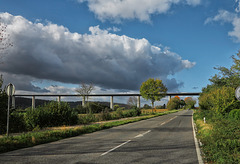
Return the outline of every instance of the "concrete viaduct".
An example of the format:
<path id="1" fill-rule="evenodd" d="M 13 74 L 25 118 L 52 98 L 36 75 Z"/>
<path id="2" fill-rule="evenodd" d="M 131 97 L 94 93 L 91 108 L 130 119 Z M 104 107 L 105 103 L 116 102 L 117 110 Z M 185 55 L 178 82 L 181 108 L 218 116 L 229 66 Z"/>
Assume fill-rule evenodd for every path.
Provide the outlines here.
<path id="1" fill-rule="evenodd" d="M 85 106 L 85 97 L 110 97 L 110 108 L 113 109 L 114 103 L 114 97 L 121 97 L 126 96 L 124 97 L 136 96 L 137 98 L 137 107 L 140 108 L 141 106 L 140 99 L 141 95 L 139 94 L 93 94 L 89 95 L 65 94 L 30 94 L 14 94 L 12 98 L 12 107 L 15 108 L 15 97 L 32 97 L 32 107 L 34 110 L 35 106 L 35 98 L 38 97 L 58 97 L 58 102 L 61 102 L 61 97 L 82 97 L 82 105 Z M 198 96 L 201 94 L 197 92 L 194 93 L 166 93 L 166 97 L 167 95 L 169 97 L 169 101 L 172 96 Z"/>

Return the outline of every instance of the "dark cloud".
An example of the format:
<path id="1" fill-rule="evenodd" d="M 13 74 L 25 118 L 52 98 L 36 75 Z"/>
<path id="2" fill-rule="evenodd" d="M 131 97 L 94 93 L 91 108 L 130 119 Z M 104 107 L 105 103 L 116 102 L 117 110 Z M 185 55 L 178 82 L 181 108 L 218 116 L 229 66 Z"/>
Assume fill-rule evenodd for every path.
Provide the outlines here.
<path id="1" fill-rule="evenodd" d="M 197 89 L 200 87 L 193 87 L 192 89 L 196 90 Z"/>
<path id="2" fill-rule="evenodd" d="M 10 74 L 8 73 L 0 73 L 0 74 L 4 75 L 3 76 L 4 83 L 3 86 L 7 86 L 10 83 L 14 84 L 14 85 L 16 89 L 17 90 L 21 89 L 20 90 L 36 92 L 50 92 L 49 90 L 44 88 L 44 89 L 41 88 L 32 84 L 32 81 L 36 80 L 35 79 L 31 77 L 23 75 Z"/>
<path id="3" fill-rule="evenodd" d="M 4 59 L 4 64 L 0 65 L 0 70 L 6 74 L 13 75 L 20 89 L 42 91 L 36 86 L 32 85 L 31 81 L 36 80 L 43 79 L 67 83 L 78 84 L 82 82 L 87 83 L 93 83 L 98 86 L 106 88 L 133 90 L 138 90 L 142 82 L 151 77 L 160 78 L 168 86 L 169 90 L 176 90 L 183 84 L 177 82 L 176 79 L 168 79 L 168 75 L 172 75 L 184 69 L 193 67 L 195 63 L 182 59 L 178 54 L 171 52 L 168 48 L 153 46 L 145 39 L 135 39 L 124 35 L 120 36 L 115 34 L 110 33 L 106 30 L 102 30 L 97 26 L 88 28 L 92 34 L 86 34 L 72 33 L 65 27 L 50 23 L 46 25 L 39 23 L 33 23 L 20 16 L 14 16 L 3 12 L 0 16 L 7 26 L 7 29 L 11 36 L 14 46 L 9 50 L 8 54 Z M 24 81 L 17 81 L 20 79 Z"/>

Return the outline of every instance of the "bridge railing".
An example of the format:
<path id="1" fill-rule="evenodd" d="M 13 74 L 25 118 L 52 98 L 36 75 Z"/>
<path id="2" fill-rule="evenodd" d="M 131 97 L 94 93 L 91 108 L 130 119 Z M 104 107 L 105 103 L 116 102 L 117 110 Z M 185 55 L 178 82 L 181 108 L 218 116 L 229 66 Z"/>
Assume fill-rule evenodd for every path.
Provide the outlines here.
<path id="1" fill-rule="evenodd" d="M 61 102 L 61 98 L 64 97 L 82 97 L 82 106 L 85 106 L 85 97 L 110 97 L 110 108 L 113 109 L 114 103 L 114 97 L 127 97 L 136 96 L 137 98 L 137 107 L 139 108 L 141 107 L 141 103 L 140 101 L 141 95 L 139 94 L 131 94 L 125 93 L 127 94 L 94 94 L 88 95 L 70 94 L 17 94 L 13 95 L 12 100 L 12 107 L 15 108 L 15 97 L 32 97 L 32 108 L 34 109 L 35 107 L 36 97 L 56 97 L 58 98 L 58 102 Z M 200 93 L 166 93 L 165 95 L 169 97 L 169 101 L 172 96 L 199 96 Z M 160 93 L 159 95 L 161 95 Z"/>

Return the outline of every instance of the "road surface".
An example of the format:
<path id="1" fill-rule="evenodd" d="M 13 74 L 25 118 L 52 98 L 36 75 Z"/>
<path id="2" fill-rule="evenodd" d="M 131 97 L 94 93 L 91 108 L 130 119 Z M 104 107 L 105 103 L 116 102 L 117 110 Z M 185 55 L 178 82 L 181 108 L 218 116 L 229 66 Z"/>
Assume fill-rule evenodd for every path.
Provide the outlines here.
<path id="1" fill-rule="evenodd" d="M 70 138 L 29 148 L 22 149 L 2 154 L 0 154 L 0 163 L 52 163 L 50 164 L 71 163 L 87 164 L 98 163 L 106 163 L 113 164 L 124 163 L 128 164 L 133 163 L 148 163 L 146 164 L 155 163 L 159 164 L 166 163 L 171 163 L 175 164 L 184 163 L 198 163 L 198 161 L 194 141 L 192 123 L 192 111 L 180 111 L 180 112 L 162 116 L 129 124 L 100 131 L 93 133 Z"/>

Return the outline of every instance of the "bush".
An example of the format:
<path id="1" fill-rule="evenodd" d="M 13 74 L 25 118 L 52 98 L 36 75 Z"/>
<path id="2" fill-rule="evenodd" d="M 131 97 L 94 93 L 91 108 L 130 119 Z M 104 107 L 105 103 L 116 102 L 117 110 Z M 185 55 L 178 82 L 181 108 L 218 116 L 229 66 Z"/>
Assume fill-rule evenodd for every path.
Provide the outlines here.
<path id="1" fill-rule="evenodd" d="M 106 108 L 108 107 L 99 103 L 93 102 L 90 103 L 90 101 L 88 107 L 90 109 L 88 110 L 92 112 L 90 113 L 99 113 L 101 112 Z"/>
<path id="2" fill-rule="evenodd" d="M 77 105 L 75 109 L 76 112 L 78 112 L 78 114 L 86 114 L 88 112 L 88 108 L 81 105 Z"/>
<path id="3" fill-rule="evenodd" d="M 202 139 L 202 141 L 204 145 L 204 151 L 207 152 L 207 157 L 208 161 L 219 163 L 239 163 L 240 161 L 240 151 L 239 149 L 240 145 L 240 141 L 239 143 L 240 137 L 239 132 L 240 122 L 232 121 L 226 119 L 222 119 L 217 121 L 213 124 L 215 126 L 214 127 L 211 134 L 207 137 Z"/>
<path id="4" fill-rule="evenodd" d="M 199 100 L 199 105 L 201 109 L 210 110 L 212 110 L 218 113 L 223 114 L 229 113 L 232 110 L 237 108 L 240 104 L 240 102 L 237 101 L 234 95 L 235 95 L 235 89 L 230 87 L 227 87 L 223 86 L 223 87 L 211 89 L 209 92 L 206 92 L 200 95 Z"/>
<path id="5" fill-rule="evenodd" d="M 6 132 L 7 116 L 8 101 L 8 97 L 0 88 L 0 134 L 2 134 Z"/>
<path id="6" fill-rule="evenodd" d="M 149 105 L 148 104 L 144 104 L 143 109 L 151 109 L 153 108 Z"/>
<path id="7" fill-rule="evenodd" d="M 75 108 L 78 113 L 80 114 L 95 113 L 100 113 L 108 106 L 104 105 L 100 104 L 102 103 L 94 102 L 88 102 L 86 106 L 79 105 Z"/>
<path id="8" fill-rule="evenodd" d="M 38 126 L 42 128 L 43 127 L 51 126 L 70 125 L 76 124 L 78 119 L 77 113 L 75 110 L 71 109 L 69 105 L 67 103 L 63 102 L 60 103 L 60 104 L 57 102 L 50 102 L 49 104 L 45 104 L 45 106 L 36 108 L 37 109 L 27 109 L 25 116 L 25 118 L 24 116 L 28 128 L 31 129 L 32 129 Z"/>
<path id="9" fill-rule="evenodd" d="M 78 116 L 78 124 L 88 124 L 92 122 L 96 122 L 97 120 L 97 119 L 94 114 L 90 113 L 89 114 L 85 114 L 85 115 L 82 114 Z"/>
<path id="10" fill-rule="evenodd" d="M 111 120 L 112 118 L 112 117 L 110 113 L 108 108 L 105 108 L 104 111 L 101 112 L 99 116 L 99 121 Z"/>
<path id="11" fill-rule="evenodd" d="M 117 119 L 118 118 L 122 118 L 123 116 L 123 109 L 125 108 L 121 108 L 119 106 L 116 110 Z"/>
<path id="12" fill-rule="evenodd" d="M 194 113 L 194 118 L 197 124 L 198 130 L 198 137 L 201 141 L 203 144 L 202 148 L 204 152 L 204 157 L 207 162 L 212 163 L 239 163 L 240 161 L 240 148 L 239 150 L 240 144 L 240 137 L 239 133 L 240 131 L 239 126 L 240 128 L 240 122 L 235 120 L 231 120 L 223 117 L 223 115 L 217 114 L 213 111 L 209 110 L 210 111 L 204 110 L 199 110 Z M 205 117 L 207 122 L 206 124 L 198 124 L 199 121 L 200 123 L 203 119 L 203 117 Z M 207 127 L 211 127 L 210 129 Z M 230 115 L 231 111 L 229 114 Z"/>
<path id="13" fill-rule="evenodd" d="M 17 111 L 15 111 L 11 113 L 9 121 L 10 123 L 9 122 L 10 132 L 12 132 L 17 133 L 22 132 L 27 130 L 26 124 L 24 119 L 24 115 L 26 114 L 22 113 L 21 113 Z"/>
<path id="14" fill-rule="evenodd" d="M 238 120 L 240 120 L 240 109 L 235 109 L 231 111 L 228 116 L 229 116 L 229 119 Z"/>

